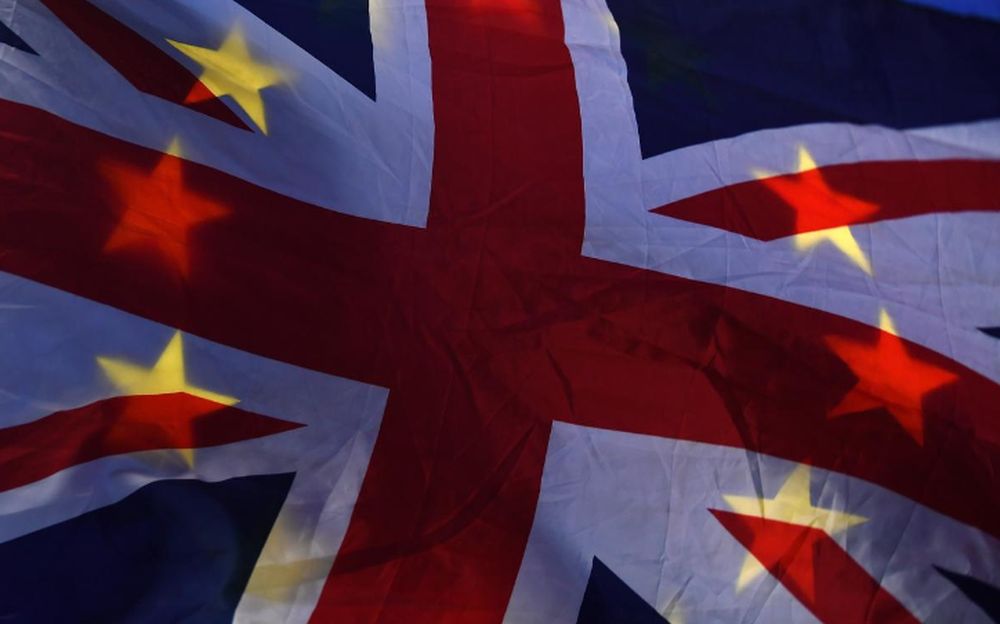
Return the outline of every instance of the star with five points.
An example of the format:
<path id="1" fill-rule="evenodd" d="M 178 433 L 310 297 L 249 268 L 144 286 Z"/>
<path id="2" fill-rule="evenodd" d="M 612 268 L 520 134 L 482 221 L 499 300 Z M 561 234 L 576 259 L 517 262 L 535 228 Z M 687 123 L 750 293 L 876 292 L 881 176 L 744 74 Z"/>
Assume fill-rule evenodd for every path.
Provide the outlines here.
<path id="1" fill-rule="evenodd" d="M 273 66 L 258 61 L 252 56 L 241 28 L 237 25 L 231 31 L 218 49 L 203 47 L 167 39 L 168 43 L 200 65 L 203 70 L 198 80 L 216 97 L 231 96 L 263 133 L 267 135 L 268 129 L 264 105 L 260 94 L 261 90 L 279 83 L 283 78 L 282 72 Z"/>
<path id="2" fill-rule="evenodd" d="M 756 517 L 823 530 L 831 537 L 865 521 L 864 517 L 830 509 L 817 507 L 812 504 L 810 492 L 810 466 L 802 464 L 794 469 L 773 498 L 767 499 L 750 496 L 724 495 L 724 500 L 733 511 L 742 515 Z M 751 551 L 746 555 L 737 580 L 737 591 L 741 590 L 766 570 Z M 811 569 L 811 552 L 807 550 L 802 553 L 804 565 Z"/>
<path id="3" fill-rule="evenodd" d="M 124 395 L 148 395 L 178 393 L 183 393 L 227 406 L 236 404 L 238 400 L 232 397 L 201 388 L 190 383 L 187 379 L 182 336 L 181 331 L 176 331 L 152 367 L 148 368 L 124 360 L 102 356 L 97 357 L 97 362 L 112 384 Z"/>
<path id="4" fill-rule="evenodd" d="M 102 251 L 111 252 L 127 249 L 152 248 L 184 277 L 190 274 L 189 235 L 194 226 L 224 217 L 230 213 L 229 209 L 189 189 L 183 179 L 183 161 L 180 157 L 179 141 L 174 139 L 160 160 L 150 172 L 145 172 L 131 165 L 110 162 L 102 164 L 102 172 L 115 190 L 124 209 L 115 227 L 106 240 Z M 157 205 L 169 206 L 169 219 L 161 216 L 164 211 L 156 209 Z"/>
<path id="5" fill-rule="evenodd" d="M 841 193 L 830 187 L 819 170 L 812 156 L 804 146 L 800 146 L 798 153 L 798 176 L 774 176 L 766 172 L 756 172 L 757 177 L 773 192 L 783 199 L 786 204 L 794 209 L 796 214 L 796 234 L 793 238 L 796 250 L 807 251 L 825 242 L 831 243 L 867 274 L 872 275 L 871 263 L 847 225 L 831 228 L 817 229 L 819 224 L 828 223 L 831 219 L 843 223 L 851 223 L 867 217 L 878 210 L 878 206 L 847 194 Z"/>
<path id="6" fill-rule="evenodd" d="M 176 331 L 151 369 L 123 360 L 101 356 L 97 357 L 97 362 L 112 384 L 124 395 L 146 395 L 184 393 L 226 406 L 235 405 L 239 401 L 233 397 L 210 391 L 190 384 L 187 379 L 181 331 Z M 195 453 L 193 448 L 172 449 L 169 454 L 177 456 L 189 470 L 194 467 Z"/>
<path id="7" fill-rule="evenodd" d="M 827 337 L 826 342 L 835 353 L 847 364 L 858 379 L 857 383 L 831 412 L 829 416 L 834 417 L 883 407 L 917 443 L 922 445 L 924 440 L 923 398 L 930 392 L 957 379 L 954 373 L 919 360 L 909 355 L 888 314 L 883 309 L 880 324 L 882 332 L 874 345 L 834 336 Z"/>

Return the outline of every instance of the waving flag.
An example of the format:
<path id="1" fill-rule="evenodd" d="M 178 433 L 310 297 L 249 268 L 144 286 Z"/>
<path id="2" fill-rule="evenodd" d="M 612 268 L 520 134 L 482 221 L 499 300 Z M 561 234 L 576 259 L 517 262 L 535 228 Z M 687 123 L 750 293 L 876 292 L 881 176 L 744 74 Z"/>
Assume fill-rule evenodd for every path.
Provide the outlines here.
<path id="1" fill-rule="evenodd" d="M 0 0 L 0 619 L 6 622 L 556 623 L 667 622 L 1000 622 L 1000 14 L 989 0 L 775 0 L 701 3 L 652 0 Z"/>

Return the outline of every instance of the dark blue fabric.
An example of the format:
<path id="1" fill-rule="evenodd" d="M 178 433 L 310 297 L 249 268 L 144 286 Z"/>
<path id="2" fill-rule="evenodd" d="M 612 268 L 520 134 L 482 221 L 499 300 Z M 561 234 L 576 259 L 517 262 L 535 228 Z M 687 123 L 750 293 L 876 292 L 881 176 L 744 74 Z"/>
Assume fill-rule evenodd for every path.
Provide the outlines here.
<path id="1" fill-rule="evenodd" d="M 237 0 L 240 4 L 319 60 L 372 99 L 376 97 L 375 77 L 368 0 Z"/>
<path id="2" fill-rule="evenodd" d="M 979 330 L 992 337 L 1000 339 L 1000 327 L 984 327 Z"/>
<path id="3" fill-rule="evenodd" d="M 25 52 L 38 55 L 26 42 L 15 33 L 6 25 L 0 21 L 0 44 L 5 44 Z"/>
<path id="4" fill-rule="evenodd" d="M 593 561 L 592 569 L 577 620 L 577 624 L 669 624 L 655 609 L 646 602 L 596 557 Z"/>
<path id="5" fill-rule="evenodd" d="M 895 0 L 678 0 L 607 0 L 619 27 L 644 158 L 685 146 L 759 130 L 814 122 L 835 121 L 908 128 L 1000 117 L 1000 23 L 961 16 Z"/>
<path id="6" fill-rule="evenodd" d="M 975 16 L 1000 21 L 1000 0 L 907 0 L 907 1 L 963 15 Z"/>
<path id="7" fill-rule="evenodd" d="M 216 483 L 187 480 L 160 481 L 146 486 L 117 503 L 0 545 L 0 623 L 83 623 L 202 624 L 229 623 L 265 541 L 291 485 L 293 474 L 236 478 Z"/>
<path id="8" fill-rule="evenodd" d="M 977 579 L 954 572 L 935 566 L 938 571 L 952 582 L 971 601 L 981 608 L 990 618 L 994 622 L 1000 623 L 1000 589 Z"/>

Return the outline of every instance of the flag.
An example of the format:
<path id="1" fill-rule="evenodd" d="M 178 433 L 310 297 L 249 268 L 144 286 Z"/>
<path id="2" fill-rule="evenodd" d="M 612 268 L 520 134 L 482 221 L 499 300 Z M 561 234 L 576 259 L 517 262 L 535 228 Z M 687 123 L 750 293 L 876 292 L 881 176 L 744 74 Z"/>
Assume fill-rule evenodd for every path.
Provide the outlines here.
<path id="1" fill-rule="evenodd" d="M 0 0 L 0 617 L 9 622 L 554 623 L 671 622 L 988 622 L 1000 617 L 1000 254 L 1000 17 L 991 1 L 903 0 L 661 2 L 652 0 L 160 0 Z"/>

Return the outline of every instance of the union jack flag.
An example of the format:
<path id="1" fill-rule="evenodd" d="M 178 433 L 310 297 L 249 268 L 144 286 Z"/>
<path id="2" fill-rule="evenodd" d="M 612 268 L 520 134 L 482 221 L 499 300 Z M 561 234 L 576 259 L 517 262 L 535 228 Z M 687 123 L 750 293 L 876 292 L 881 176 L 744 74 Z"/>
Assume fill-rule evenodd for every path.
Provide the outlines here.
<path id="1" fill-rule="evenodd" d="M 0 0 L 0 620 L 7 622 L 471 623 L 478 624 L 1000 622 L 1000 8 L 991 0 L 757 0 Z"/>

